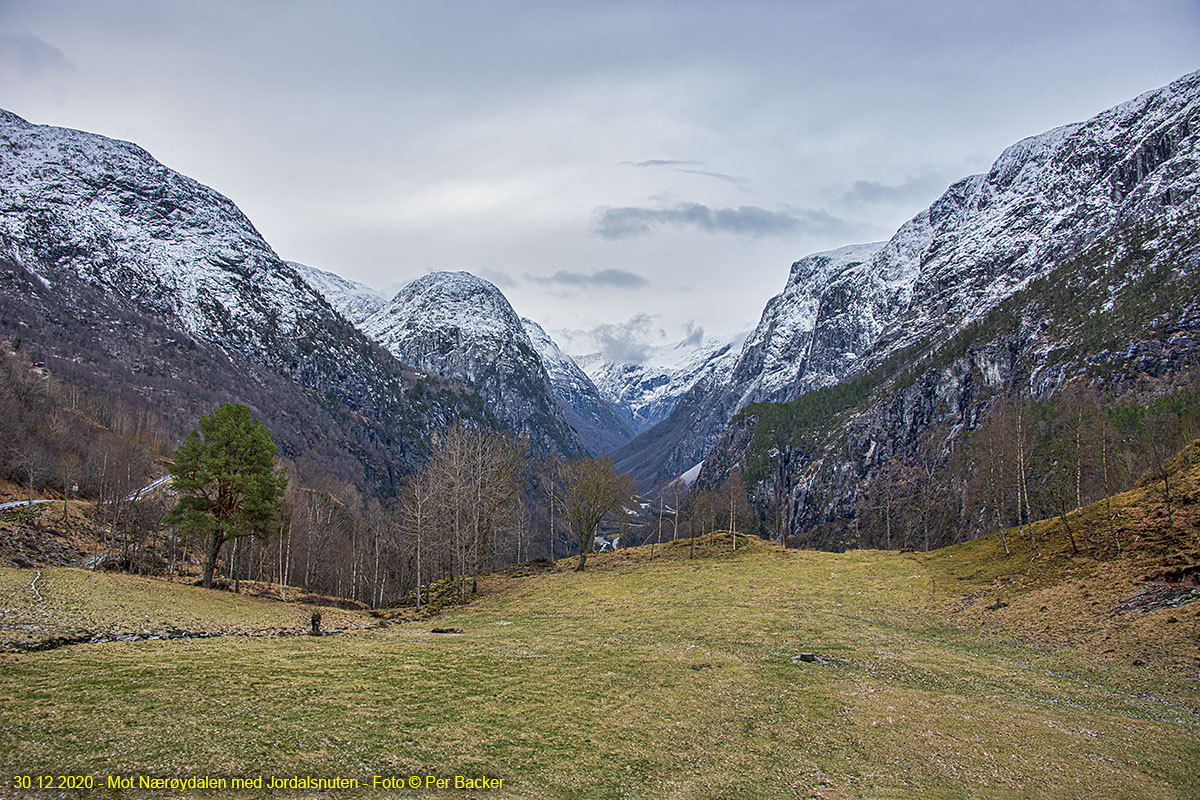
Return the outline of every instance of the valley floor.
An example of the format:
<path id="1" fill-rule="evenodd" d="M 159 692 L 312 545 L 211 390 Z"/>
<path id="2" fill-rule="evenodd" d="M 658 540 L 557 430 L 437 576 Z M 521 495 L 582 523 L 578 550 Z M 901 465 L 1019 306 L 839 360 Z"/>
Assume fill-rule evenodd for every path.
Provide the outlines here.
<path id="1" fill-rule="evenodd" d="M 119 790 L 25 792 L 13 788 L 13 775 L 93 775 L 101 787 L 109 776 L 318 776 L 358 780 L 363 790 L 250 790 L 244 796 L 612 798 L 818 797 L 823 798 L 1155 798 L 1200 797 L 1200 700 L 1195 663 L 1196 602 L 1138 612 L 1147 621 L 1173 615 L 1172 636 L 1126 644 L 1128 626 L 1113 630 L 1108 653 L 1060 630 L 1044 640 L 1014 634 L 1012 625 L 964 615 L 963 596 L 1012 595 L 999 612 L 1020 604 L 1012 580 L 956 574 L 969 559 L 879 552 L 783 552 L 752 539 L 730 555 L 728 535 L 714 535 L 701 544 L 704 557 L 690 560 L 682 541 L 651 562 L 645 549 L 600 555 L 583 575 L 567 568 L 536 575 L 489 576 L 477 602 L 430 620 L 335 636 L 112 642 L 0 656 L 0 758 L 5 796 L 116 796 Z M 500 789 L 371 790 L 373 776 L 503 778 Z M 33 571 L 6 571 L 6 607 L 39 603 L 22 588 Z M 81 571 L 48 570 L 39 601 L 53 601 Z M 995 542 L 983 542 L 975 555 L 996 561 Z M 433 625 L 462 629 L 462 634 L 431 634 Z"/>

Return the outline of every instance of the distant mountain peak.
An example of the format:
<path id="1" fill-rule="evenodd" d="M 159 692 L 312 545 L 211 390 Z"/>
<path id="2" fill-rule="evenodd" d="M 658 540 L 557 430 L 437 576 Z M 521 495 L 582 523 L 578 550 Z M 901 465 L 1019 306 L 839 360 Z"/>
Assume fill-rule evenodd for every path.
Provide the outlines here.
<path id="1" fill-rule="evenodd" d="M 742 333 L 726 339 L 711 338 L 696 342 L 685 339 L 670 344 L 648 347 L 638 362 L 609 359 L 598 353 L 578 357 L 576 361 L 597 387 L 602 395 L 617 411 L 637 434 L 647 430 L 670 414 L 680 399 L 698 383 L 712 381 L 724 382 L 734 365 L 746 334 Z"/>
<path id="2" fill-rule="evenodd" d="M 557 449 L 569 455 L 580 455 L 585 449 L 562 412 L 543 363 L 528 333 L 502 292 L 490 282 L 466 272 L 433 272 L 417 278 L 402 287 L 391 300 L 361 323 L 361 329 L 406 364 L 446 377 L 459 379 L 479 392 L 490 410 L 513 430 L 529 436 L 543 449 Z"/>
<path id="3" fill-rule="evenodd" d="M 590 452 L 599 455 L 616 449 L 634 437 L 634 432 L 602 395 L 592 380 L 578 365 L 574 359 L 562 351 L 542 327 L 532 320 L 522 317 L 521 322 L 538 352 L 549 376 L 554 393 L 568 420 Z"/>
<path id="4" fill-rule="evenodd" d="M 334 273 L 291 261 L 285 262 L 294 269 L 338 311 L 357 327 L 368 317 L 385 306 L 389 298 L 382 292 L 366 285 L 342 277 Z"/>

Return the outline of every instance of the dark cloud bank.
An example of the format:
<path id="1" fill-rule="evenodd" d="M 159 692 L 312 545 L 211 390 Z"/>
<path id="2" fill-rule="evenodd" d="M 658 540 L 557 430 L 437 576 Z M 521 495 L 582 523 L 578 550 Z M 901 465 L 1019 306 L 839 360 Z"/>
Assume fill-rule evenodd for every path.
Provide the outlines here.
<path id="1" fill-rule="evenodd" d="M 648 235 L 655 227 L 692 227 L 707 233 L 728 233 L 752 237 L 807 234 L 830 235 L 853 235 L 859 228 L 853 223 L 834 216 L 823 210 L 803 209 L 789 212 L 773 211 L 756 206 L 743 205 L 736 208 L 713 208 L 697 203 L 686 203 L 663 209 L 635 207 L 599 207 L 593 233 L 604 239 L 625 239 Z"/>
<path id="2" fill-rule="evenodd" d="M 618 269 L 607 269 L 588 273 L 572 272 L 560 270 L 548 276 L 539 276 L 528 274 L 524 276 L 527 280 L 537 283 L 571 287 L 606 287 L 624 289 L 633 289 L 646 287 L 650 284 L 649 280 L 638 274 Z"/>

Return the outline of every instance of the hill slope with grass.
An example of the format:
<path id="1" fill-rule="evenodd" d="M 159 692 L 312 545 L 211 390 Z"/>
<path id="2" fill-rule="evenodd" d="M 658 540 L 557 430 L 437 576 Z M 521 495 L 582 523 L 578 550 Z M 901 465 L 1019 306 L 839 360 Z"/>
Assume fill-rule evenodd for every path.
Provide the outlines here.
<path id="1" fill-rule="evenodd" d="M 321 613 L 321 632 L 338 632 L 378 626 L 380 620 L 359 609 L 330 607 L 335 604 L 351 606 L 347 601 L 297 591 L 289 586 L 290 602 L 279 602 L 277 589 L 268 596 L 262 585 L 245 582 L 247 593 L 239 594 L 201 589 L 190 582 L 170 581 L 131 575 L 66 568 L 23 570 L 0 567 L 0 651 L 47 650 L 80 643 L 230 636 L 272 636 L 310 634 L 312 611 Z"/>
<path id="2" fill-rule="evenodd" d="M 517 570 L 485 577 L 475 602 L 430 619 L 334 637 L 249 637 L 84 644 L 46 652 L 0 655 L 0 767 L 8 775 L 55 773 L 110 775 L 327 776 L 358 780 L 360 796 L 397 796 L 371 787 L 374 776 L 502 777 L 491 797 L 612 798 L 820 797 L 1175 798 L 1200 796 L 1200 697 L 1195 660 L 1200 609 L 1194 588 L 1200 471 L 1195 444 L 1175 461 L 1171 520 L 1154 481 L 1070 516 L 1074 548 L 1061 520 L 1049 520 L 933 553 L 780 551 L 760 540 L 721 532 L 690 542 L 596 554 L 581 575 L 566 561 L 532 575 Z M 22 587 L 33 570 L 4 572 L 6 608 L 37 603 Z M 150 600 L 133 614 L 176 613 L 194 601 Z M 97 577 L 63 569 L 52 592 Z M 462 791 L 405 791 L 405 796 L 463 796 Z M 249 601 L 224 594 L 225 615 Z M 462 632 L 436 636 L 433 625 Z"/>
<path id="3" fill-rule="evenodd" d="M 924 554 L 921 559 L 938 582 L 931 591 L 940 609 L 959 625 L 1000 635 L 1021 643 L 1051 648 L 1097 663 L 1121 662 L 1137 667 L 1165 670 L 1170 676 L 1163 680 L 1190 682 L 1193 690 L 1200 679 L 1200 572 L 1200 443 L 1198 439 L 1166 464 L 1163 474 L 1169 481 L 1144 477 L 1135 488 L 1066 515 L 967 543 Z"/>

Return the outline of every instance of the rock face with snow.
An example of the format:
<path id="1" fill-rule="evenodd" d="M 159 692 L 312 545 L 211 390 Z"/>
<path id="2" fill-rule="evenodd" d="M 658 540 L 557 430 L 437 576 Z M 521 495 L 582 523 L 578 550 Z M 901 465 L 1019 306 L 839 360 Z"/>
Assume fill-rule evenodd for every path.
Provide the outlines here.
<path id="1" fill-rule="evenodd" d="M 409 392 L 419 377 L 361 335 L 272 250 L 234 203 L 210 188 L 165 167 L 136 145 L 79 131 L 31 124 L 10 112 L 0 111 L 0 264 L 3 268 L 3 328 L 62 362 L 60 367 L 120 391 L 139 392 L 145 404 L 165 403 L 164 416 L 179 418 L 184 399 L 195 399 L 198 409 L 224 398 L 253 402 L 288 454 L 310 450 L 311 429 L 322 430 L 321 456 L 350 476 L 356 460 L 371 483 L 386 484 L 418 460 L 425 447 L 419 432 L 465 414 L 477 419 L 486 414 L 463 390 L 449 388 L 437 398 L 417 400 Z"/>
<path id="2" fill-rule="evenodd" d="M 68 276 L 88 282 L 159 316 L 177 320 L 188 333 L 216 341 L 247 355 L 264 356 L 274 349 L 273 337 L 303 334 L 310 321 L 328 318 L 327 304 L 280 260 L 233 203 L 205 185 L 167 169 L 136 145 L 68 129 L 32 125 L 10 113 L 0 111 L 0 130 L 5 147 L 0 166 L 0 183 L 4 188 L 0 233 L 8 253 L 47 285 Z"/>
<path id="3" fill-rule="evenodd" d="M 681 398 L 699 382 L 718 383 L 727 379 L 735 364 L 743 336 L 725 340 L 711 340 L 696 344 L 684 341 L 670 345 L 649 348 L 640 363 L 607 360 L 599 353 L 579 357 L 575 360 L 597 387 L 603 397 L 638 435 L 668 417 Z"/>
<path id="4" fill-rule="evenodd" d="M 505 296 L 492 283 L 465 272 L 433 272 L 406 284 L 385 306 L 362 322 L 360 329 L 407 365 L 460 380 L 477 391 L 493 414 L 513 430 L 528 436 L 542 449 L 555 449 L 569 456 L 583 454 L 584 447 L 566 419 L 555 398 L 550 379 L 534 345 Z"/>
<path id="5" fill-rule="evenodd" d="M 339 312 L 356 327 L 361 325 L 367 318 L 387 305 L 388 298 L 384 293 L 363 284 L 342 277 L 334 273 L 288 260 L 287 264 L 298 272 L 304 280 L 320 294 Z"/>
<path id="6" fill-rule="evenodd" d="M 577 433 L 585 447 L 594 455 L 601 455 L 613 451 L 633 438 L 634 432 L 601 394 L 591 379 L 569 355 L 565 354 L 539 324 L 522 316 L 521 321 L 548 374 L 553 392 L 568 422 Z"/>
<path id="7" fill-rule="evenodd" d="M 935 203 L 901 227 L 886 244 L 848 247 L 796 261 L 783 292 L 768 303 L 758 328 L 747 340 L 729 381 L 717 387 L 696 386 L 668 419 L 618 452 L 618 463 L 645 483 L 683 471 L 704 458 L 734 413 L 751 402 L 788 400 L 869 369 L 917 342 L 943 342 L 1018 290 L 1119 227 L 1189 201 L 1199 189 L 1197 139 L 1200 133 L 1200 73 L 1194 73 L 1082 122 L 1061 127 L 1010 146 L 985 174 L 969 176 L 953 184 Z"/>

